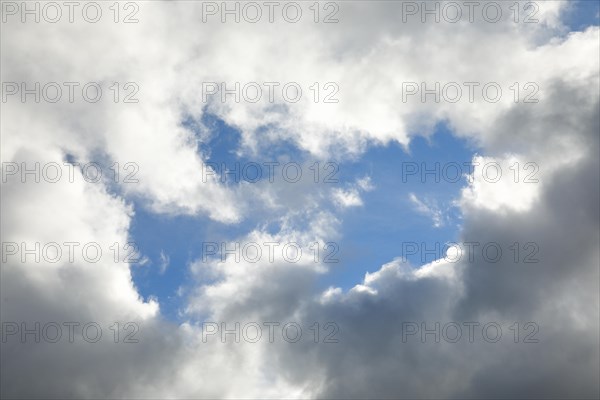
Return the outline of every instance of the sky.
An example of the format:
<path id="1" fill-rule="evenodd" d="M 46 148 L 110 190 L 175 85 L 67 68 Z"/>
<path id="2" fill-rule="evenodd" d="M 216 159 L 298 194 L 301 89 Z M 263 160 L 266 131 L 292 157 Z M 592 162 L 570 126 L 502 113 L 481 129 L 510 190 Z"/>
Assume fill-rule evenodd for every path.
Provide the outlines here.
<path id="1" fill-rule="evenodd" d="M 331 179 L 339 180 L 339 186 L 351 184 L 355 177 L 369 177 L 372 187 L 387 189 L 369 191 L 364 196 L 362 206 L 344 212 L 341 229 L 343 233 L 335 243 L 340 247 L 332 258 L 332 270 L 320 281 L 323 291 L 333 284 L 349 290 L 364 277 L 365 272 L 374 272 L 376 266 L 396 257 L 402 250 L 402 243 L 423 243 L 431 250 L 439 246 L 438 254 L 424 255 L 410 251 L 406 258 L 417 266 L 424 256 L 427 262 L 441 257 L 444 244 L 458 240 L 460 214 L 453 202 L 459 197 L 461 188 L 467 181 L 465 174 L 470 173 L 473 167 L 471 160 L 475 150 L 463 140 L 455 139 L 444 125 L 435 128 L 433 136 L 426 138 L 416 137 L 409 149 L 394 145 L 369 149 L 359 160 L 336 162 L 337 172 L 331 167 L 323 174 L 332 174 Z M 243 235 L 264 224 L 264 218 L 249 218 L 233 227 L 211 222 L 210 218 L 166 217 L 136 209 L 136 214 L 132 221 L 131 238 L 139 247 L 140 260 L 149 260 L 133 268 L 134 282 L 143 298 L 158 297 L 166 316 L 181 320 L 175 311 L 186 304 L 177 293 L 186 283 L 186 265 L 202 256 L 202 242 L 221 242 L 228 237 Z M 211 152 L 208 162 L 216 163 L 219 172 L 223 164 L 232 171 L 236 165 L 253 162 L 252 158 L 235 156 L 235 151 L 239 145 L 239 133 L 219 120 L 212 120 L 207 124 L 214 124 L 215 136 L 206 146 Z M 409 194 L 428 200 L 442 214 L 438 223 L 431 214 L 418 211 Z M 274 151 L 272 160 L 291 155 L 293 160 L 303 160 L 301 152 L 285 146 Z M 224 178 L 235 184 L 255 178 L 255 172 L 248 170 L 247 174 L 229 175 Z M 164 260 L 168 256 L 170 266 L 163 270 L 159 267 Z M 442 165 L 457 163 L 461 172 L 453 164 L 442 172 Z M 421 170 L 426 168 L 433 172 L 422 177 Z M 267 169 L 263 167 L 265 172 L 263 179 L 268 182 Z M 314 178 L 314 170 L 306 169 L 309 174 Z M 156 232 L 169 232 L 165 236 Z M 389 215 L 395 215 L 391 221 Z"/>
<path id="2" fill-rule="evenodd" d="M 2 266 L 0 272 L 0 392 L 3 398 L 444 398 L 598 398 L 600 365 L 600 156 L 600 34 L 598 1 L 479 2 L 471 12 L 465 2 L 360 1 L 251 3 L 153 0 L 112 3 L 80 2 L 72 9 L 61 3 L 1 2 L 0 74 L 2 82 L 0 138 Z M 424 7 L 438 7 L 439 21 L 430 13 Z"/>

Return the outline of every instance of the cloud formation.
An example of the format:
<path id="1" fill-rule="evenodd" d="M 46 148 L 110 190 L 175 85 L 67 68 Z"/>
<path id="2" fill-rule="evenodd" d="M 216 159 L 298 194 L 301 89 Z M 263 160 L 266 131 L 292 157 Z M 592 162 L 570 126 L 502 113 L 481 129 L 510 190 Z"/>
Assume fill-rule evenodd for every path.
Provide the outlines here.
<path id="1" fill-rule="evenodd" d="M 21 343 L 15 334 L 2 344 L 2 396 L 24 398 L 170 397 L 175 398 L 309 398 L 597 398 L 599 394 L 599 170 L 599 27 L 570 33 L 560 20 L 569 2 L 539 2 L 538 24 L 513 24 L 508 2 L 500 22 L 422 23 L 417 16 L 402 22 L 403 2 L 341 2 L 337 24 L 316 24 L 308 17 L 297 23 L 222 23 L 215 17 L 202 24 L 203 2 L 141 2 L 137 25 L 116 24 L 106 17 L 100 23 L 22 23 L 16 18 L 2 25 L 2 82 L 101 82 L 105 98 L 96 104 L 83 101 L 50 103 L 12 98 L 2 104 L 2 163 L 100 162 L 107 171 L 113 163 L 136 163 L 138 183 L 112 182 L 105 176 L 98 184 L 86 181 L 76 167 L 74 182 L 22 182 L 18 173 L 2 181 L 2 241 L 34 247 L 35 243 L 96 242 L 105 250 L 97 263 L 81 258 L 50 263 L 12 257 L 1 263 L 2 322 L 97 322 L 105 334 L 99 342 Z M 240 132 L 239 153 L 264 161 L 271 147 L 288 142 L 308 160 L 359 160 L 367 149 L 397 143 L 408 148 L 413 136 L 430 136 L 437 124 L 446 123 L 456 137 L 467 138 L 479 147 L 479 164 L 497 163 L 506 174 L 492 184 L 477 166 L 456 203 L 463 215 L 460 243 L 497 243 L 504 252 L 499 262 L 490 262 L 477 248 L 473 259 L 441 260 L 420 266 L 393 259 L 383 265 L 365 265 L 365 279 L 348 291 L 334 286 L 323 290 L 319 282 L 333 267 L 321 258 L 315 262 L 309 246 L 316 241 L 320 247 L 343 236 L 343 209 L 366 204 L 360 193 L 381 190 L 361 175 L 346 189 L 311 184 L 309 175 L 293 186 L 283 182 L 229 185 L 202 173 L 207 159 L 198 147 L 213 133 L 202 121 L 210 113 Z M 182 324 L 165 320 L 157 300 L 142 298 L 132 280 L 130 262 L 115 262 L 110 245 L 127 243 L 136 206 L 155 214 L 205 216 L 219 224 L 235 225 L 255 214 L 279 222 L 275 232 L 260 225 L 230 240 L 240 244 L 259 243 L 264 254 L 269 254 L 265 242 L 299 242 L 305 251 L 301 261 L 292 264 L 281 256 L 252 262 L 213 258 L 189 263 L 189 281 L 182 284 Z M 256 343 L 203 342 L 205 321 L 225 322 L 229 330 L 237 324 L 295 321 L 306 329 L 298 343 L 262 340 Z M 471 322 L 500 324 L 504 332 L 502 341 L 421 342 L 419 333 L 406 338 L 407 326 Z M 202 101 L 210 82 L 235 87 L 235 83 L 296 82 L 304 92 L 295 104 L 278 95 L 272 103 L 264 93 L 260 101 L 220 101 L 220 92 Z M 457 83 L 464 92 L 460 102 L 434 101 L 408 92 L 437 84 Z M 110 82 L 135 82 L 139 87 L 138 103 L 111 102 Z M 335 322 L 337 343 L 314 343 L 309 326 Z M 114 343 L 114 322 L 137 325 L 139 343 Z M 513 323 L 536 325 L 538 343 L 513 343 Z M 483 100 L 480 86 L 491 81 L 504 90 L 497 103 Z M 318 82 L 319 100 L 332 93 L 338 103 L 315 102 L 313 83 Z M 476 100 L 469 102 L 467 82 L 479 82 Z M 538 103 L 523 103 L 524 96 L 534 92 Z M 535 168 L 536 184 L 522 180 Z M 514 163 L 519 162 L 520 181 L 514 182 Z M 539 262 L 522 262 L 530 255 Z M 197 129 L 183 123 L 191 118 Z M 514 82 L 521 92 L 515 100 Z M 515 263 L 514 243 L 520 250 Z"/>

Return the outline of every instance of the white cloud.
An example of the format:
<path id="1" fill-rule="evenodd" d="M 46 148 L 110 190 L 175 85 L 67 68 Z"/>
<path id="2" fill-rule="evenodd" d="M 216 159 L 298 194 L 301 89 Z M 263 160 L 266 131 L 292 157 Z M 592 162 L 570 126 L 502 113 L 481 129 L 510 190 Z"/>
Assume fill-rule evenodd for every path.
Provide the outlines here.
<path id="1" fill-rule="evenodd" d="M 363 205 L 363 201 L 360 195 L 363 192 L 373 191 L 374 187 L 371 183 L 370 177 L 367 176 L 358 180 L 347 189 L 335 188 L 332 191 L 333 202 L 341 208 L 345 208 L 361 206 Z"/>
<path id="2" fill-rule="evenodd" d="M 419 199 L 414 193 L 410 193 L 409 196 L 410 201 L 415 205 L 416 211 L 431 218 L 433 222 L 434 227 L 438 228 L 444 225 L 444 217 L 443 213 L 436 204 L 431 202 L 432 201 L 425 200 L 425 202 Z"/>
<path id="3" fill-rule="evenodd" d="M 342 189 L 334 189 L 333 192 L 334 201 L 342 207 L 346 208 L 349 207 L 359 206 L 364 205 L 357 190 L 353 190 L 345 191 Z"/>
<path id="4" fill-rule="evenodd" d="M 68 153 L 83 162 L 100 159 L 139 164 L 138 184 L 121 184 L 116 196 L 100 183 L 20 184 L 17 176 L 2 184 L 2 236 L 4 242 L 95 241 L 104 245 L 127 242 L 133 211 L 131 201 L 139 200 L 154 213 L 205 215 L 221 223 L 239 223 L 248 212 L 275 214 L 283 228 L 272 234 L 259 227 L 237 239 L 241 242 L 289 241 L 326 243 L 340 236 L 341 218 L 319 207 L 332 199 L 343 207 L 364 204 L 360 194 L 372 189 L 368 179 L 344 189 L 307 189 L 304 181 L 295 186 L 265 185 L 229 187 L 214 180 L 202 181 L 203 158 L 196 148 L 207 132 L 195 133 L 181 125 L 184 118 L 214 113 L 242 133 L 240 152 L 260 158 L 270 146 L 287 140 L 316 158 L 357 159 L 369 145 L 408 144 L 412 135 L 427 134 L 442 120 L 459 136 L 471 139 L 482 148 L 480 159 L 511 166 L 514 160 L 537 162 L 541 182 L 530 186 L 505 179 L 494 185 L 477 178 L 463 191 L 460 206 L 466 217 L 461 240 L 537 242 L 543 262 L 537 264 L 437 263 L 414 268 L 392 261 L 347 292 L 335 287 L 322 293 L 316 282 L 329 268 L 312 260 L 310 252 L 294 267 L 279 259 L 273 263 L 196 262 L 189 268 L 198 285 L 190 288 L 186 323 L 176 326 L 162 320 L 158 302 L 140 298 L 127 263 L 115 263 L 108 251 L 99 263 L 49 264 L 10 262 L 2 265 L 2 320 L 96 320 L 107 326 L 116 321 L 139 321 L 144 340 L 137 346 L 115 346 L 108 341 L 96 346 L 43 346 L 13 343 L 3 351 L 2 396 L 99 398 L 104 397 L 349 397 L 472 397 L 507 396 L 517 391 L 531 397 L 597 397 L 598 353 L 598 82 L 598 27 L 565 36 L 559 17 L 567 2 L 540 2 L 539 24 L 443 24 L 399 23 L 400 2 L 343 2 L 340 24 L 200 24 L 201 2 L 144 2 L 139 24 L 121 25 L 106 20 L 96 25 L 3 23 L 3 81 L 137 82 L 140 103 L 22 103 L 14 99 L 2 104 L 2 161 L 9 162 L 38 161 L 63 163 Z M 487 346 L 400 346 L 399 327 L 406 320 L 462 320 L 538 321 L 544 340 L 536 347 Z M 337 321 L 343 334 L 340 346 L 317 347 L 313 344 L 203 345 L 197 323 L 205 316 L 221 321 L 276 320 Z M 202 103 L 202 82 L 297 82 L 307 88 L 316 81 L 338 83 L 340 103 L 313 103 L 307 95 L 297 103 Z M 403 103 L 401 85 L 405 82 L 498 82 L 506 91 L 500 102 L 421 103 L 417 97 Z M 534 81 L 539 88 L 539 103 L 515 103 L 509 86 Z M 414 196 L 414 204 L 436 218 L 436 210 Z M 256 210 L 257 199 L 264 200 L 264 210 Z"/>
<path id="5" fill-rule="evenodd" d="M 170 262 L 170 257 L 164 253 L 165 252 L 161 250 L 160 255 L 160 259 L 159 270 L 160 274 L 164 274 L 169 266 Z"/>

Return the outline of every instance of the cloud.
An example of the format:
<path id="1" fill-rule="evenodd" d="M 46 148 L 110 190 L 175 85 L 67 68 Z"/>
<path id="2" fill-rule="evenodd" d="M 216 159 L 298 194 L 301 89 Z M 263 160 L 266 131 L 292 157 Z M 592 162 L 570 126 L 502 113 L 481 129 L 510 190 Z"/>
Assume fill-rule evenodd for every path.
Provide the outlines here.
<path id="1" fill-rule="evenodd" d="M 140 103 L 39 103 L 12 99 L 3 104 L 2 161 L 7 162 L 101 161 L 104 167 L 131 162 L 139 167 L 136 184 L 103 182 L 21 183 L 15 174 L 2 183 L 2 241 L 28 244 L 30 249 L 36 242 L 97 242 L 104 248 L 127 241 L 136 205 L 158 214 L 204 215 L 221 224 L 236 224 L 251 214 L 279 222 L 275 233 L 260 225 L 235 237 L 239 244 L 272 242 L 300 242 L 305 253 L 298 263 L 279 258 L 255 263 L 215 259 L 191 262 L 183 324 L 164 321 L 156 300 L 141 298 L 131 278 L 131 264 L 107 250 L 98 262 L 37 263 L 13 258 L 2 265 L 2 321 L 95 321 L 105 329 L 100 343 L 2 343 L 2 396 L 30 398 L 172 397 L 185 398 L 244 397 L 399 398 L 573 397 L 598 398 L 598 261 L 599 80 L 598 27 L 566 35 L 560 17 L 567 2 L 540 2 L 539 24 L 510 24 L 509 4 L 503 4 L 505 18 L 501 23 L 423 24 L 417 19 L 399 24 L 401 2 L 342 3 L 339 24 L 245 24 L 200 23 L 201 2 L 145 2 L 137 25 L 118 25 L 105 18 L 99 25 L 3 23 L 3 82 L 101 82 L 108 98 L 110 82 L 137 82 Z M 383 265 L 365 265 L 365 270 L 377 269 L 347 292 L 339 288 L 322 289 L 319 280 L 333 268 L 312 258 L 310 243 L 324 244 L 343 236 L 343 217 L 322 205 L 356 206 L 367 201 L 359 196 L 372 188 L 368 180 L 360 179 L 343 190 L 310 184 L 308 176 L 296 184 L 225 185 L 201 174 L 206 162 L 198 148 L 208 133 L 184 126 L 186 117 L 199 121 L 210 112 L 241 132 L 239 153 L 261 159 L 272 146 L 289 142 L 308 159 L 359 160 L 366 148 L 397 143 L 407 146 L 414 135 L 429 135 L 438 122 L 446 122 L 455 136 L 471 139 L 481 150 L 477 160 L 497 162 L 504 168 L 533 161 L 539 168 L 540 183 L 512 183 L 508 174 L 495 184 L 481 179 L 478 168 L 458 203 L 464 218 L 460 241 L 495 242 L 507 252 L 500 263 L 488 263 L 480 254 L 472 261 L 411 266 L 394 259 Z M 340 342 L 316 345 L 309 335 L 297 343 L 202 343 L 202 322 L 210 319 L 228 323 L 258 321 L 296 321 L 306 326 L 336 322 Z M 533 320 L 539 327 L 539 343 L 485 342 L 402 343 L 404 322 L 464 321 L 497 322 L 504 327 Z M 308 94 L 297 103 L 283 102 L 202 102 L 203 82 L 298 82 L 309 95 L 312 83 L 336 83 L 338 103 L 313 102 Z M 505 90 L 500 102 L 422 102 L 417 95 L 403 101 L 403 82 L 497 82 Z M 113 323 L 138 323 L 140 343 L 113 343 Z M 514 102 L 513 83 L 537 85 L 539 103 Z M 512 262 L 515 241 L 522 261 L 535 243 L 537 263 Z M 415 196 L 413 202 L 428 214 L 433 210 Z"/>
<path id="2" fill-rule="evenodd" d="M 160 261 L 159 270 L 160 274 L 164 274 L 166 270 L 169 266 L 170 262 L 170 257 L 167 255 L 161 250 L 160 255 Z"/>
<path id="3" fill-rule="evenodd" d="M 338 188 L 333 188 L 332 193 L 333 201 L 338 207 L 345 208 L 361 206 L 363 205 L 363 201 L 360 196 L 360 192 L 367 192 L 373 190 L 374 188 L 371 183 L 370 178 L 368 176 L 358 180 L 346 190 Z"/>
<path id="4" fill-rule="evenodd" d="M 414 193 L 410 193 L 409 196 L 410 201 L 415 205 L 416 211 L 431 218 L 433 222 L 433 226 L 438 228 L 444 225 L 442 211 L 435 204 L 431 205 L 426 204 L 422 201 L 418 199 Z"/>

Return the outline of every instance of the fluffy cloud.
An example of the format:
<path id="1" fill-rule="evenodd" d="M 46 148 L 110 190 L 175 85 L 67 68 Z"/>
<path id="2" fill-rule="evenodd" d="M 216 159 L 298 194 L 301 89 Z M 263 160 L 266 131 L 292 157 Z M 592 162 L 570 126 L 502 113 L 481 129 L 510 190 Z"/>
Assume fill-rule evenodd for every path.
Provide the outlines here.
<path id="1" fill-rule="evenodd" d="M 296 241 L 306 246 L 315 241 L 322 245 L 341 236 L 341 216 L 322 207 L 333 200 L 345 207 L 364 203 L 359 194 L 374 188 L 364 179 L 343 190 L 310 184 L 308 176 L 296 185 L 226 185 L 202 174 L 206 159 L 197 147 L 212 134 L 201 120 L 210 112 L 241 132 L 239 153 L 262 159 L 271 146 L 290 142 L 309 159 L 359 159 L 365 148 L 396 142 L 408 147 L 414 135 L 429 135 L 437 123 L 446 122 L 456 136 L 468 138 L 480 147 L 479 162 L 497 162 L 505 173 L 514 162 L 536 164 L 539 183 L 514 182 L 510 173 L 494 184 L 483 178 L 478 167 L 457 203 L 464 215 L 461 242 L 496 242 L 505 250 L 515 243 L 536 243 L 538 263 L 514 263 L 509 255 L 494 264 L 480 257 L 413 266 L 394 259 L 347 291 L 334 287 L 321 291 L 318 281 L 331 267 L 309 257 L 292 264 L 280 258 L 253 263 L 214 259 L 192 263 L 184 297 L 186 322 L 179 325 L 163 320 L 158 302 L 138 296 L 127 261 L 115 263 L 109 250 L 96 264 L 80 260 L 50 264 L 12 258 L 2 264 L 2 321 L 96 321 L 108 337 L 96 344 L 2 343 L 2 395 L 10 397 L 96 398 L 341 397 L 374 398 L 597 397 L 599 288 L 598 263 L 599 78 L 598 27 L 568 34 L 560 19 L 568 2 L 540 2 L 539 24 L 513 24 L 507 2 L 502 22 L 488 23 L 480 18 L 473 23 L 421 23 L 417 16 L 402 24 L 402 2 L 341 3 L 338 24 L 314 24 L 309 18 L 297 23 L 222 24 L 215 18 L 203 24 L 201 2 L 146 2 L 140 5 L 139 24 L 115 24 L 107 17 L 99 23 L 22 24 L 14 19 L 3 25 L 3 82 L 101 82 L 105 98 L 100 102 L 22 103 L 15 97 L 2 104 L 2 162 L 66 162 L 137 163 L 137 184 L 101 182 L 21 183 L 17 174 L 2 182 L 2 242 L 97 242 L 104 248 L 127 242 L 135 203 L 154 213 L 205 215 L 220 223 L 235 224 L 252 213 L 279 221 L 280 229 L 274 233 L 261 226 L 236 239 L 240 244 Z M 404 323 L 408 322 L 495 321 L 506 328 L 516 321 L 538 323 L 540 343 L 486 342 L 403 343 Z M 280 342 L 239 343 L 202 342 L 202 321 L 228 322 L 296 321 L 306 326 L 336 321 L 340 343 L 314 343 L 307 337 L 295 344 Z M 296 82 L 305 90 L 300 101 L 221 102 L 218 94 L 203 102 L 205 83 Z M 403 98 L 409 83 L 458 82 L 467 96 L 463 82 L 496 82 L 504 91 L 498 101 L 422 102 L 419 94 Z M 140 327 L 138 344 L 113 343 L 109 325 L 134 320 Z M 139 103 L 112 103 L 111 82 L 135 82 L 139 87 Z M 338 103 L 315 102 L 310 87 L 317 81 L 322 97 L 337 88 Z M 535 87 L 537 104 L 521 101 Z M 519 81 L 519 102 L 514 101 L 512 85 Z M 183 122 L 191 118 L 200 128 L 192 129 Z"/>

